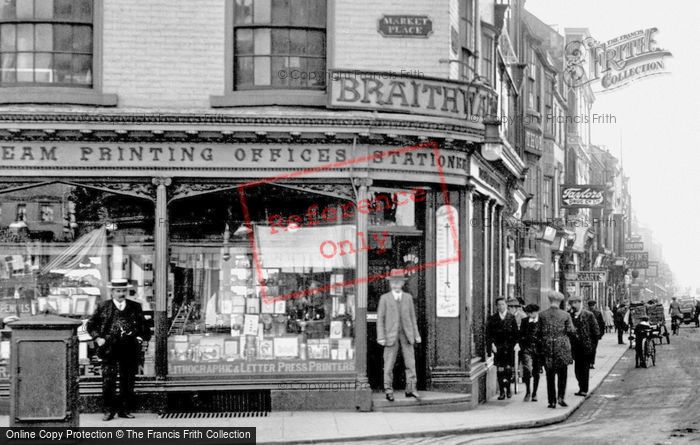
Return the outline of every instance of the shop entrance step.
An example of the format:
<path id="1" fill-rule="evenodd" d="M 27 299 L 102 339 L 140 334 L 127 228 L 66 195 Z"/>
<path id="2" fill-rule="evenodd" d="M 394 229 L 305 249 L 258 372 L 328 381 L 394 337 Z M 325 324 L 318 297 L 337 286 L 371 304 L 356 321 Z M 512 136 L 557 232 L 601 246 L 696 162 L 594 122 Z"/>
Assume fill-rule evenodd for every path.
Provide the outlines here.
<path id="1" fill-rule="evenodd" d="M 391 402 L 386 400 L 384 392 L 377 392 L 373 394 L 372 399 L 373 405 L 372 410 L 386 412 L 452 412 L 468 410 L 472 408 L 471 398 L 471 394 L 419 391 L 420 401 L 413 398 L 406 398 L 403 391 L 394 391 L 395 401 Z"/>

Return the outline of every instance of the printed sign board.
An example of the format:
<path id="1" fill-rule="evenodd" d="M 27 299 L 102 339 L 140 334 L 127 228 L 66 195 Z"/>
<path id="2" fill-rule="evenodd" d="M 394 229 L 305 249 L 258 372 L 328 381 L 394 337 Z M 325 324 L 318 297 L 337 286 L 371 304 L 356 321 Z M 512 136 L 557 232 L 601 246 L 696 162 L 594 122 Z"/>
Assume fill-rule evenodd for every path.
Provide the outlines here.
<path id="1" fill-rule="evenodd" d="M 563 208 L 603 208 L 605 201 L 605 187 L 601 185 L 561 185 L 561 203 Z"/>

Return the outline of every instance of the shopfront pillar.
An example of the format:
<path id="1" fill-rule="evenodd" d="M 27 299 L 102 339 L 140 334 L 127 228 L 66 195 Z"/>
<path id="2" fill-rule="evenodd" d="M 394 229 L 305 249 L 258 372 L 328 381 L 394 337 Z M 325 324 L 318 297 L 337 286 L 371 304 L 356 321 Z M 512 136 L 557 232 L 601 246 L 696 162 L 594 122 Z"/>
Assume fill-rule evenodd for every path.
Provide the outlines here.
<path id="1" fill-rule="evenodd" d="M 460 353 L 465 367 L 469 364 L 474 344 L 474 340 L 471 328 L 472 324 L 470 307 L 472 307 L 472 245 L 472 224 L 469 223 L 473 217 L 472 206 L 472 187 L 466 187 L 460 191 L 459 221 L 463 222 L 459 225 L 460 271 L 461 276 L 460 283 L 461 306 L 464 310 L 460 317 L 460 332 L 466 337 L 466 341 L 460 342 L 461 348 Z"/>
<path id="2" fill-rule="evenodd" d="M 154 288 L 155 303 L 154 318 L 155 342 L 155 371 L 157 379 L 163 379 L 167 374 L 167 335 L 168 327 L 167 304 L 168 245 L 168 222 L 167 199 L 167 188 L 171 183 L 171 178 L 165 177 L 153 178 L 152 182 L 156 187 L 155 223 L 154 234 L 155 241 Z"/>
<path id="3" fill-rule="evenodd" d="M 355 334 L 356 366 L 358 378 L 362 383 L 367 382 L 367 313 L 368 291 L 368 255 L 367 250 L 358 249 L 356 260 L 356 282 L 357 304 L 355 318 Z M 368 229 L 368 215 L 362 212 L 356 212 L 357 224 L 357 245 L 361 245 L 365 242 L 359 238 L 366 235 Z M 357 191 L 356 202 L 359 208 L 359 202 L 369 199 L 369 188 L 372 183 L 371 179 L 356 180 Z"/>

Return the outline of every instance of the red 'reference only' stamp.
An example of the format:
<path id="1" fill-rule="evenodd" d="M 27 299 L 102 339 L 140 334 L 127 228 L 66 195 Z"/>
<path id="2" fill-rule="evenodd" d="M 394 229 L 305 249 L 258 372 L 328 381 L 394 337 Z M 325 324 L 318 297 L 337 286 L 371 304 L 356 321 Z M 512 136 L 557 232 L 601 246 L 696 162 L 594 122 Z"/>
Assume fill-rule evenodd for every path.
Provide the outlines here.
<path id="1" fill-rule="evenodd" d="M 440 178 L 439 187 L 448 210 L 447 220 L 454 244 L 455 255 L 437 261 L 420 263 L 404 268 L 406 274 L 461 261 L 458 231 L 457 215 L 450 203 L 448 190 L 443 169 L 444 160 L 439 151 L 439 144 L 434 141 L 428 141 L 420 144 L 396 148 L 370 150 L 370 154 L 307 169 L 243 183 L 237 187 L 254 263 L 256 280 L 264 304 L 329 292 L 335 288 L 341 288 L 385 279 L 390 273 L 357 276 L 353 279 L 331 283 L 324 286 L 268 296 L 261 249 L 255 233 L 265 233 L 265 238 L 289 249 L 302 249 L 308 252 L 315 252 L 315 262 L 333 264 L 340 259 L 349 259 L 359 251 L 384 250 L 390 235 L 386 232 L 356 232 L 356 217 L 360 214 L 368 215 L 389 205 L 400 206 L 425 201 L 427 192 L 424 188 L 405 189 L 397 192 L 392 203 L 376 198 L 348 201 L 338 206 L 322 206 L 314 203 L 307 207 L 303 213 L 277 214 L 268 215 L 265 224 L 253 223 L 245 190 L 262 185 L 272 185 L 326 171 L 348 168 L 360 164 L 370 165 L 374 161 L 397 156 L 412 152 L 423 155 L 421 165 L 428 165 L 435 168 Z M 336 223 L 328 227 L 336 228 L 339 221 L 343 229 L 341 239 L 325 237 L 317 231 L 324 227 L 323 223 Z"/>

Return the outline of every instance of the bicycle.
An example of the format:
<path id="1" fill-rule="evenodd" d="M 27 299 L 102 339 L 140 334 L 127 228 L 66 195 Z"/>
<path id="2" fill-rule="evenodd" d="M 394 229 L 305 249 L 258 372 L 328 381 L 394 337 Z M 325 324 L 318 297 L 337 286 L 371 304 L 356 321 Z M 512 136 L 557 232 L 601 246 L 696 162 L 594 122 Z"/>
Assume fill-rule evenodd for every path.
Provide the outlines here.
<path id="1" fill-rule="evenodd" d="M 652 366 L 656 366 L 656 351 L 655 344 L 651 336 L 648 336 L 643 339 L 643 349 L 644 353 L 642 367 L 649 368 L 648 363 L 651 362 Z"/>

